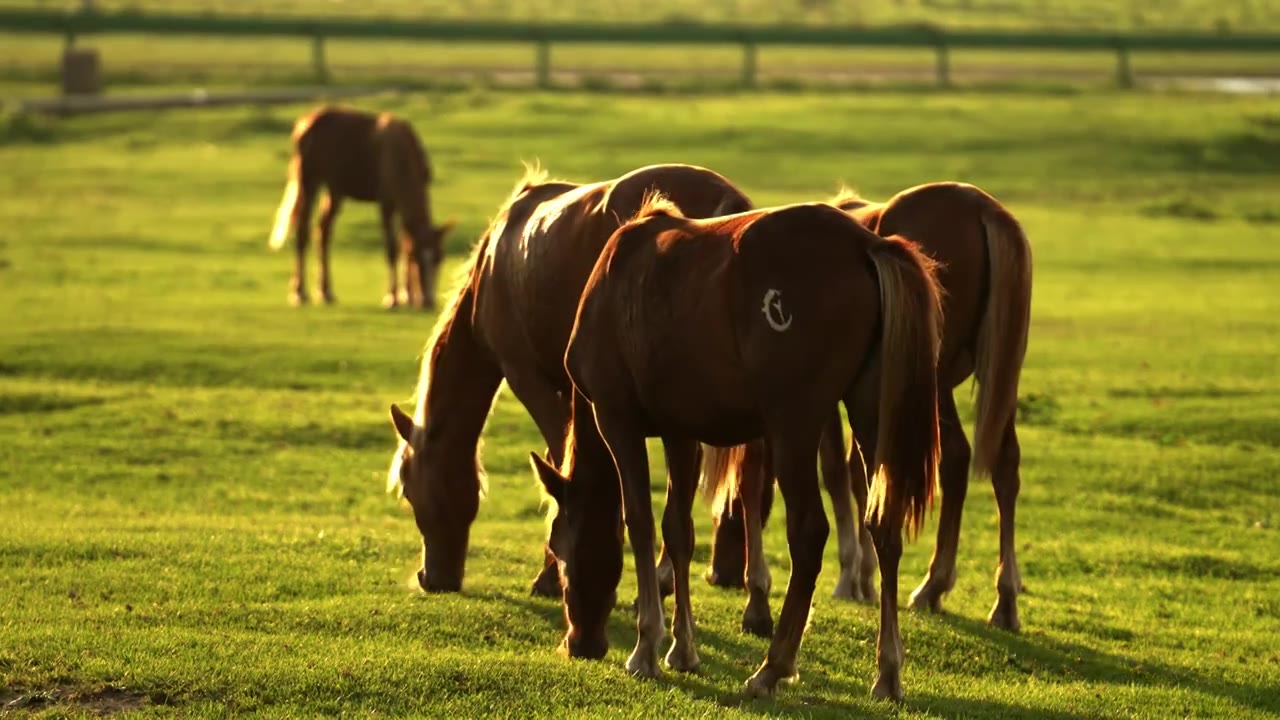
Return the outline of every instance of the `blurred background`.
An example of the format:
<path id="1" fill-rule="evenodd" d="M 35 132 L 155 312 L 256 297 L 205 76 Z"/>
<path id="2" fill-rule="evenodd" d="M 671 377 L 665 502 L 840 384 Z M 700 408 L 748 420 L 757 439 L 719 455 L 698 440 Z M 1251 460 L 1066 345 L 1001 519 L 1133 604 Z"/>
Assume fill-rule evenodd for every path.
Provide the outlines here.
<path id="1" fill-rule="evenodd" d="M 1020 86 L 1134 84 L 1267 92 L 1277 89 L 1268 79 L 1280 76 L 1279 43 L 1246 36 L 1280 29 L 1280 4 L 1259 0 L 716 0 L 705 2 L 599 0 L 425 0 L 0 0 L 0 98 L 39 97 L 59 87 L 63 50 L 72 45 L 97 51 L 101 89 L 120 94 L 202 87 L 211 91 L 310 84 L 424 88 L 548 85 L 597 89 L 702 89 L 748 85 L 786 89 L 798 86 L 881 86 L 958 83 Z M 56 22 L 48 15 L 93 12 L 113 18 L 95 23 Z M 157 22 L 141 33 L 137 16 L 186 17 L 183 29 Z M 626 43 L 588 26 L 602 25 L 633 30 Z M 683 37 L 699 29 L 716 37 L 710 43 Z M 213 22 L 227 16 L 245 20 L 236 28 Z M 530 42 L 549 23 L 548 42 Z"/>

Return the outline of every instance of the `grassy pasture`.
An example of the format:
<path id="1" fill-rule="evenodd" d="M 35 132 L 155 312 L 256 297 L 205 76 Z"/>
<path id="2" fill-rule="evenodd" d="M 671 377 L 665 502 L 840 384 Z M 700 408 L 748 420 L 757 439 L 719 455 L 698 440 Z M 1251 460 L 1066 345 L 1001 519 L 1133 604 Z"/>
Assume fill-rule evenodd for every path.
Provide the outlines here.
<path id="1" fill-rule="evenodd" d="M 484 454 L 491 490 L 474 529 L 465 592 L 428 598 L 410 588 L 419 543 L 409 513 L 381 491 L 393 441 L 386 404 L 410 400 L 418 355 L 434 318 L 379 310 L 382 271 L 374 210 L 349 203 L 337 229 L 335 272 L 339 306 L 294 310 L 284 305 L 288 260 L 264 248 L 282 182 L 294 107 L 116 115 L 59 121 L 8 115 L 0 123 L 0 579 L 0 703 L 16 699 L 40 717 L 125 709 L 149 716 L 319 715 L 715 717 L 894 715 L 867 698 L 874 667 L 875 611 L 828 599 L 837 559 L 831 542 L 801 660 L 801 682 L 770 701 L 743 701 L 737 689 L 762 658 L 766 643 L 736 632 L 743 596 L 694 585 L 703 672 L 645 683 L 628 680 L 621 666 L 634 641 L 633 617 L 620 607 L 611 625 L 612 650 L 604 663 L 567 662 L 553 652 L 563 630 L 557 603 L 527 597 L 543 528 L 526 452 L 541 447 L 532 424 L 505 392 L 490 422 Z M 918 182 L 955 177 L 986 186 L 1025 222 L 1036 256 L 1034 323 L 1022 394 L 1023 491 L 1019 511 L 1019 554 L 1027 587 L 1021 636 L 989 631 L 981 621 L 994 598 L 995 518 L 988 488 L 973 487 L 962 538 L 958 582 L 944 618 L 904 613 L 906 717 L 1270 717 L 1280 710 L 1280 556 L 1276 556 L 1280 454 L 1280 215 L 1280 107 L 1275 100 L 1147 94 L 912 93 L 711 95 L 692 98 L 616 97 L 572 93 L 507 95 L 477 91 L 374 98 L 361 103 L 411 116 L 434 155 L 438 212 L 459 218 L 451 272 L 519 175 L 519 159 L 541 158 L 555 175 L 585 180 L 613 175 L 644 163 L 683 160 L 720 169 L 763 205 L 825 197 L 843 180 L 878 198 Z M 781 521 L 766 536 L 779 608 L 789 565 Z M 903 598 L 923 575 L 933 539 L 926 534 L 903 557 Z M 699 511 L 697 571 L 705 566 L 709 519 Z M 654 447 L 654 502 L 661 503 L 661 459 Z M 629 602 L 635 587 L 628 569 L 619 596 Z"/>

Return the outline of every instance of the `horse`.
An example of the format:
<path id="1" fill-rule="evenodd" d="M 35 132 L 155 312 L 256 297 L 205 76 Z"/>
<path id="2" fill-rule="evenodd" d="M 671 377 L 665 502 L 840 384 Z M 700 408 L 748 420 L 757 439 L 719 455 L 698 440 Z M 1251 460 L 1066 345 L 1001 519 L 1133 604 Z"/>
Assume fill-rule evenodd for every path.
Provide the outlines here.
<path id="1" fill-rule="evenodd" d="M 705 168 L 680 164 L 644 166 L 612 180 L 586 184 L 547 179 L 544 172 L 530 167 L 477 244 L 451 303 L 441 314 L 422 360 L 413 418 L 393 404 L 390 417 L 399 437 L 388 475 L 388 490 L 401 493 L 411 506 L 423 541 L 423 563 L 416 576 L 426 592 L 461 590 L 470 529 L 486 486 L 479 462 L 479 439 L 500 384 L 503 380 L 533 418 L 547 444 L 548 456 L 559 463 L 570 412 L 570 382 L 562 363 L 580 294 L 602 248 L 615 230 L 641 207 L 646 194 L 657 189 L 684 203 L 690 214 L 703 217 L 747 210 L 752 202 L 723 176 Z M 533 586 L 535 594 L 561 594 L 557 564 L 547 561 Z"/>
<path id="2" fill-rule="evenodd" d="M 792 575 L 767 658 L 746 684 L 750 695 L 771 695 L 779 681 L 792 678 L 828 531 L 814 462 L 823 428 L 843 403 L 856 418 L 873 397 L 879 404 L 880 433 L 868 516 L 884 583 L 874 697 L 901 700 L 904 655 L 897 620 L 896 580 L 904 530 L 915 533 L 932 498 L 939 453 L 936 381 L 940 303 L 932 261 L 901 237 L 880 238 L 834 206 L 816 202 L 702 220 L 687 218 L 676 203 L 655 197 L 608 240 L 583 291 L 563 363 L 574 386 L 564 460 L 558 468 L 533 452 L 530 461 L 566 520 L 557 554 L 562 566 L 567 632 L 561 647 L 571 656 L 602 657 L 608 646 L 605 628 L 622 565 L 618 512 L 618 483 L 639 586 L 636 645 L 625 666 L 633 676 L 658 676 L 658 645 L 665 626 L 654 561 L 654 534 L 645 437 L 660 437 L 666 453 L 670 485 L 662 532 L 674 569 L 675 603 L 668 667 L 685 671 L 698 667 L 687 573 L 693 541 L 692 502 L 698 483 L 698 444 L 729 448 L 765 436 L 773 449 L 773 468 L 785 497 Z M 877 388 L 866 371 L 882 358 Z"/>
<path id="3" fill-rule="evenodd" d="M 297 119 L 292 132 L 293 151 L 288 170 L 288 179 L 268 244 L 273 251 L 282 248 L 291 230 L 296 229 L 294 268 L 288 297 L 292 305 L 307 303 L 304 274 L 306 253 L 310 238 L 310 219 L 317 194 L 323 186 L 328 190 L 318 225 L 318 299 L 326 303 L 336 302 L 331 283 L 329 252 L 334 223 L 345 198 L 379 204 L 388 270 L 388 287 L 381 303 L 389 309 L 407 303 L 434 310 L 436 280 L 443 257 L 443 240 L 455 224 L 452 219 L 439 226 L 433 225 L 429 192 L 433 173 L 426 153 L 410 123 L 389 113 L 371 114 L 344 107 L 323 106 Z M 397 262 L 404 255 L 404 286 L 397 286 Z M 395 226 L 397 215 L 405 236 L 398 244 Z"/>
<path id="4" fill-rule="evenodd" d="M 871 203 L 846 189 L 831 202 L 880 235 L 905 234 L 942 266 L 938 277 L 944 293 L 944 322 L 938 372 L 942 458 L 940 474 L 942 501 L 936 544 L 927 577 L 910 596 L 910 606 L 941 613 L 943 595 L 954 587 L 960 524 L 970 465 L 976 477 L 989 476 L 997 501 L 1000 548 L 996 577 L 997 599 L 987 619 L 992 625 L 1016 632 L 1021 628 L 1016 596 L 1024 589 L 1017 563 L 1014 538 L 1015 505 L 1020 488 L 1020 453 L 1015 424 L 1018 386 L 1028 340 L 1032 270 L 1030 248 L 1019 222 L 994 197 L 971 184 L 944 182 L 910 187 L 883 203 Z M 716 529 L 709 582 L 724 585 L 743 577 L 750 593 L 742 624 L 749 630 L 771 621 L 767 605 L 768 572 L 758 538 L 772 501 L 773 485 L 765 471 L 768 448 L 755 442 L 735 456 L 709 454 L 707 461 L 723 474 L 728 463 L 739 479 L 739 501 L 732 506 L 722 501 L 715 507 Z M 839 485 L 842 475 L 825 471 L 839 534 L 841 573 L 833 596 L 871 602 L 874 598 L 874 557 L 869 536 L 849 509 L 848 490 Z M 972 451 L 962 428 L 951 391 L 971 376 L 977 381 L 976 417 Z M 843 438 L 838 422 L 824 437 L 823 470 L 839 460 Z M 853 491 L 860 509 L 865 508 L 866 486 L 864 464 L 851 455 L 854 477 Z M 874 452 L 874 435 L 855 425 L 856 440 L 865 458 Z"/>

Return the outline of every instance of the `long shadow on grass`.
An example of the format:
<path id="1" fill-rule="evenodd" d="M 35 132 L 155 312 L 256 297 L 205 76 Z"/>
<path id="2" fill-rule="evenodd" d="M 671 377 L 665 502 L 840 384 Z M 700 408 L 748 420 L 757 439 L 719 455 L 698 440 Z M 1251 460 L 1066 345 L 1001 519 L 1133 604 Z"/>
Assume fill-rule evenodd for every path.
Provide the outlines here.
<path id="1" fill-rule="evenodd" d="M 1273 711 L 1280 706 L 1280 688 L 1259 684 L 1238 683 L 1228 679 L 1208 677 L 1188 670 L 1145 659 L 1105 653 L 1091 647 L 1049 638 L 1043 635 L 1015 635 L 991 628 L 983 622 L 947 614 L 938 620 L 956 631 L 973 636 L 978 642 L 1003 648 L 1024 672 L 1033 673 L 1043 680 L 1069 679 L 1108 684 L 1166 687 L 1173 689 L 1192 689 L 1201 693 L 1217 696 L 1260 711 Z"/>
<path id="2" fill-rule="evenodd" d="M 677 687 L 694 699 L 769 717 L 800 717 L 807 718 L 818 717 L 882 717 L 883 713 L 868 713 L 865 705 L 842 702 L 832 697 L 869 698 L 870 680 L 866 683 L 836 680 L 815 668 L 811 676 L 801 666 L 802 682 L 797 686 L 779 686 L 777 700 L 749 698 L 743 691 L 744 683 L 765 657 L 767 641 L 747 636 L 736 630 L 723 630 L 714 625 L 702 624 L 695 633 L 702 665 L 698 672 L 690 674 L 673 671 L 664 667 L 659 687 Z M 628 602 L 620 601 L 611 615 L 607 631 L 610 647 L 628 654 L 636 641 L 635 615 Z M 485 597 L 514 606 L 520 613 L 541 616 L 562 632 L 564 623 L 561 605 L 556 601 L 494 593 Z M 612 653 L 603 663 L 617 663 L 617 653 Z M 661 653 L 669 647 L 668 636 L 663 642 Z M 818 678 L 806 686 L 803 677 Z"/>
<path id="3" fill-rule="evenodd" d="M 1042 707 L 1025 707 L 990 701 L 925 694 L 909 696 L 906 703 L 910 706 L 946 717 L 1034 718 L 1038 720 L 1077 720 L 1096 717 L 1096 715 L 1049 710 Z"/>

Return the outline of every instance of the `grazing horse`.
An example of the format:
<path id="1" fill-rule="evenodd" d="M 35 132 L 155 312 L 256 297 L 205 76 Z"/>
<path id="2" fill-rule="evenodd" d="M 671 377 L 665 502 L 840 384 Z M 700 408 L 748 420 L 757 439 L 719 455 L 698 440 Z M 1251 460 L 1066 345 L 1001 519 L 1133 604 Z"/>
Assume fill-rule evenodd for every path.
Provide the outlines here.
<path id="1" fill-rule="evenodd" d="M 423 563 L 417 579 L 425 591 L 458 591 L 463 579 L 469 533 L 484 486 L 478 460 L 478 442 L 499 386 L 503 379 L 536 422 L 553 460 L 559 462 L 570 413 L 570 384 L 563 361 L 581 291 L 605 243 L 622 222 L 640 208 L 648 192 L 661 191 L 682 202 L 691 214 L 703 217 L 749 210 L 751 201 L 723 177 L 702 167 L 674 164 L 643 167 L 613 180 L 582 185 L 546 179 L 544 174 L 530 170 L 476 246 L 463 281 L 449 307 L 442 313 L 421 365 L 415 415 L 411 418 L 394 405 L 390 412 L 400 440 L 390 467 L 389 489 L 401 491 L 412 507 L 423 542 Z M 556 564 L 548 563 L 534 585 L 537 593 L 561 592 Z"/>
<path id="2" fill-rule="evenodd" d="M 621 540 L 616 528 L 618 478 L 639 587 L 637 644 L 626 665 L 631 674 L 654 677 L 664 623 L 654 559 L 654 534 L 645 437 L 662 438 L 671 482 L 662 531 L 674 569 L 675 611 L 668 665 L 682 671 L 697 667 L 687 575 L 693 537 L 691 505 L 698 482 L 698 445 L 735 446 L 763 436 L 771 443 L 774 470 L 785 498 L 792 575 L 767 659 L 747 683 L 752 695 L 772 694 L 778 682 L 795 676 L 797 656 L 828 531 L 814 462 L 823 428 L 842 403 L 855 415 L 873 398 L 879 405 L 880 432 L 869 514 L 884 583 L 875 697 L 900 699 L 903 650 L 898 629 L 896 584 L 903 530 L 916 531 L 931 500 L 938 460 L 936 372 L 940 304 L 931 261 L 906 240 L 879 237 L 830 204 L 802 204 L 705 220 L 687 219 L 672 202 L 656 197 L 608 241 L 585 287 L 563 363 L 574 385 L 571 431 L 560 470 L 533 454 L 534 467 L 566 518 L 562 547 L 554 548 L 562 564 L 568 632 L 563 643 L 569 654 L 600 658 L 608 647 L 604 629 L 621 568 Z M 881 359 L 878 392 L 866 371 Z"/>
<path id="3" fill-rule="evenodd" d="M 319 222 L 318 266 L 319 299 L 326 303 L 333 302 L 329 256 L 334 223 L 345 198 L 379 203 L 388 272 L 388 288 L 382 302 L 388 309 L 407 302 L 425 308 L 434 308 L 436 279 L 443 256 L 443 239 L 453 225 L 452 219 L 442 226 L 433 226 L 429 194 L 432 172 L 427 156 L 411 124 L 388 113 L 372 114 L 342 107 L 324 106 L 297 119 L 292 133 L 293 153 L 289 167 L 288 180 L 268 245 L 275 251 L 283 246 L 291 229 L 296 229 L 294 267 L 288 300 L 295 306 L 307 302 L 304 273 L 312 210 L 319 190 L 325 186 L 328 191 Z M 404 287 L 398 287 L 396 266 L 400 255 L 404 255 Z M 394 223 L 397 215 L 404 233 L 404 241 L 398 244 Z"/>
<path id="4" fill-rule="evenodd" d="M 1000 546 L 996 577 L 997 597 L 988 622 L 1015 632 L 1021 627 L 1016 602 L 1022 585 L 1015 554 L 1014 519 L 1018 491 L 1020 451 L 1015 428 L 1017 391 L 1028 338 L 1032 271 L 1030 247 L 1018 222 L 996 199 L 973 185 L 947 182 L 922 185 L 902 191 L 885 203 L 871 203 L 847 191 L 832 202 L 881 235 L 904 234 L 941 265 L 938 275 L 943 292 L 944 321 L 938 371 L 941 445 L 941 512 L 936 544 L 928 575 L 911 596 L 911 606 L 940 612 L 942 596 L 954 587 L 959 529 L 971 461 L 974 475 L 991 477 L 997 502 Z M 767 587 L 768 572 L 758 538 L 774 492 L 764 466 L 767 448 L 755 442 L 736 458 L 740 500 L 732 512 L 723 501 L 716 510 L 717 530 L 709 580 L 718 585 L 743 576 L 751 593 L 743 626 L 759 623 L 761 601 L 767 622 Z M 840 474 L 825 472 L 839 531 L 841 574 L 834 596 L 869 601 L 874 600 L 874 558 L 868 537 L 849 508 L 849 490 L 838 485 Z M 971 376 L 978 381 L 973 452 L 963 431 L 951 390 Z M 839 459 L 843 438 L 837 424 L 821 454 L 824 469 Z M 865 507 L 866 488 L 863 464 L 854 453 L 850 459 L 859 509 Z M 874 434 L 855 425 L 856 440 L 866 458 L 874 451 Z M 744 529 L 746 536 L 745 568 L 742 559 Z"/>

